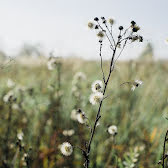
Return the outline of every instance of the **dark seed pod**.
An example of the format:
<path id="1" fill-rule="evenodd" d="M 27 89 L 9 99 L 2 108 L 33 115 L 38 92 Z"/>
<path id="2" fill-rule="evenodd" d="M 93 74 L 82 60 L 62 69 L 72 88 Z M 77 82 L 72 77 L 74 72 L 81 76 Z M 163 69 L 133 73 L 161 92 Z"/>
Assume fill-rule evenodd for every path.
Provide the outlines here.
<path id="1" fill-rule="evenodd" d="M 135 21 L 131 21 L 131 25 L 133 26 L 137 23 Z"/>
<path id="2" fill-rule="evenodd" d="M 123 30 L 123 26 L 119 26 L 119 30 Z"/>
<path id="3" fill-rule="evenodd" d="M 95 16 L 94 21 L 99 21 L 98 17 L 96 17 Z"/>
<path id="4" fill-rule="evenodd" d="M 98 24 L 97 26 L 96 24 L 95 29 L 99 29 Z"/>

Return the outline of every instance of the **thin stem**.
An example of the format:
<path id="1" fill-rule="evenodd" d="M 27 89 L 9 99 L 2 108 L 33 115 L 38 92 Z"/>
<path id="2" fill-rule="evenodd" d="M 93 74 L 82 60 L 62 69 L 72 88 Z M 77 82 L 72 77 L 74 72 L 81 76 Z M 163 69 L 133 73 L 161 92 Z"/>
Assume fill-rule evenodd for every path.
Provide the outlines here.
<path id="1" fill-rule="evenodd" d="M 106 28 L 110 34 L 113 41 L 115 47 L 115 42 L 112 32 L 112 24 L 111 27 L 111 32 L 109 29 L 106 23 L 105 24 Z"/>
<path id="2" fill-rule="evenodd" d="M 105 34 L 109 42 L 111 47 L 112 47 L 112 50 L 114 50 L 114 47 L 107 33 L 106 33 L 106 29 L 105 31 L 97 20 L 97 22 L 102 31 L 105 32 Z"/>
<path id="3" fill-rule="evenodd" d="M 100 43 L 100 52 L 99 56 L 100 54 L 101 64 L 101 69 L 103 76 L 103 80 L 105 84 L 106 79 L 105 81 L 105 76 L 103 68 L 102 53 L 102 43 Z"/>
<path id="4" fill-rule="evenodd" d="M 96 130 L 96 126 L 98 122 L 101 117 L 100 113 L 101 111 L 103 101 L 103 99 L 100 103 L 96 117 L 93 128 L 91 134 L 89 142 L 87 148 L 87 154 L 85 158 L 86 159 L 85 166 L 87 168 L 89 168 L 89 158 L 91 147 L 92 141 Z M 109 80 L 111 75 L 112 69 L 113 64 L 115 55 L 116 53 L 118 42 L 117 43 L 113 52 L 111 61 L 109 71 L 108 77 L 105 83 L 105 86 L 103 91 L 103 95 L 105 95 L 105 94 Z"/>

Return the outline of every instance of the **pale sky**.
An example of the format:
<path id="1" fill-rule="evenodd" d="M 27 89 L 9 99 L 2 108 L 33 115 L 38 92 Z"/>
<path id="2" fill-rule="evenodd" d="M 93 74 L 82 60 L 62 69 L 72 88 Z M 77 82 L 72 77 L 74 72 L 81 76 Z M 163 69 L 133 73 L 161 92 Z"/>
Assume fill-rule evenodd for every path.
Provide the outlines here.
<path id="1" fill-rule="evenodd" d="M 53 50 L 64 56 L 73 55 L 79 56 L 85 58 L 99 58 L 98 51 L 98 45 L 97 38 L 94 33 L 87 29 L 87 22 L 96 16 L 114 17 L 116 20 L 116 29 L 120 24 L 125 27 L 129 26 L 131 20 L 135 20 L 141 28 L 140 32 L 144 37 L 144 43 L 142 44 L 137 43 L 130 46 L 128 48 L 122 55 L 122 59 L 133 58 L 137 56 L 148 41 L 153 43 L 155 48 L 155 54 L 156 58 L 168 58 L 168 45 L 165 44 L 165 39 L 168 38 L 168 23 L 167 19 L 168 13 L 168 0 L 94 0 L 0 0 L 0 48 L 5 50 L 8 54 L 13 55 L 23 43 L 42 44 L 46 52 Z M 108 54 L 104 57 L 108 58 Z"/>

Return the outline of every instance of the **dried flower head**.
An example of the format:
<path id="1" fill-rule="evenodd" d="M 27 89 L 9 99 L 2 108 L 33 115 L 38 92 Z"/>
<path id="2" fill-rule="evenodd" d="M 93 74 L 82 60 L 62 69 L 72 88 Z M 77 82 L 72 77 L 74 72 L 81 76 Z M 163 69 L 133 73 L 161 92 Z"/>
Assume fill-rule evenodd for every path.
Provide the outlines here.
<path id="1" fill-rule="evenodd" d="M 119 30 L 123 30 L 124 29 L 123 26 L 119 26 Z"/>
<path id="2" fill-rule="evenodd" d="M 115 21 L 113 20 L 115 19 L 109 18 L 108 22 L 112 25 L 113 25 Z"/>
<path id="3" fill-rule="evenodd" d="M 88 22 L 88 26 L 91 30 L 92 29 L 95 27 L 95 24 L 92 22 Z"/>
<path id="4" fill-rule="evenodd" d="M 60 151 L 61 149 L 62 154 L 66 156 L 70 156 L 72 154 L 73 150 L 73 149 L 72 145 L 68 142 L 64 142 L 61 146 Z"/>
<path id="5" fill-rule="evenodd" d="M 102 92 L 103 90 L 103 82 L 99 80 L 95 80 L 97 81 L 93 82 L 92 86 L 92 90 L 94 93 L 97 92 Z"/>
<path id="6" fill-rule="evenodd" d="M 99 19 L 100 18 L 96 17 L 95 16 L 94 21 L 99 21 Z"/>
<path id="7" fill-rule="evenodd" d="M 118 133 L 117 126 L 113 125 L 112 125 L 108 127 L 108 133 L 112 135 L 113 136 L 114 136 Z"/>
<path id="8" fill-rule="evenodd" d="M 137 23 L 135 21 L 131 21 L 131 26 L 133 26 Z"/>
<path id="9" fill-rule="evenodd" d="M 103 39 L 105 36 L 103 31 L 99 31 L 97 34 L 97 36 L 101 39 Z"/>
<path id="10" fill-rule="evenodd" d="M 92 93 L 90 96 L 90 103 L 93 105 L 100 103 L 103 99 L 103 93 L 99 92 L 95 92 L 97 93 Z"/>
<path id="11" fill-rule="evenodd" d="M 138 87 L 144 83 L 140 80 L 134 80 L 136 81 L 132 82 L 132 86 L 131 90 L 134 91 L 136 87 Z"/>
<path id="12" fill-rule="evenodd" d="M 135 24 L 136 25 L 132 26 L 132 31 L 135 32 L 139 31 L 140 29 L 140 27 L 139 26 Z"/>

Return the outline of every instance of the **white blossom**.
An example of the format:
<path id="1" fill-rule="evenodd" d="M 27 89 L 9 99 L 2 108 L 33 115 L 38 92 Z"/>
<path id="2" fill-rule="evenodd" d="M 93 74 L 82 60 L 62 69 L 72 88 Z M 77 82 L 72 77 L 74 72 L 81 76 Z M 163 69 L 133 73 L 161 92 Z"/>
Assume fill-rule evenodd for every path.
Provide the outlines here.
<path id="1" fill-rule="evenodd" d="M 97 92 L 102 92 L 103 90 L 103 82 L 99 80 L 95 80 L 97 81 L 93 82 L 92 86 L 92 90 L 94 93 Z"/>
<path id="2" fill-rule="evenodd" d="M 61 146 L 60 149 L 63 155 L 68 156 L 70 156 L 72 154 L 73 150 L 73 149 L 72 145 L 68 142 L 64 142 Z"/>
<path id="3" fill-rule="evenodd" d="M 57 61 L 55 57 L 51 57 L 53 58 L 50 58 L 47 64 L 47 66 L 49 70 L 53 70 L 56 69 L 57 63 Z"/>
<path id="4" fill-rule="evenodd" d="M 71 116 L 70 116 L 72 120 L 77 120 L 77 110 L 73 109 L 71 113 Z"/>
<path id="5" fill-rule="evenodd" d="M 23 137 L 24 135 L 22 131 L 17 134 L 17 138 L 20 140 L 23 140 Z"/>
<path id="6" fill-rule="evenodd" d="M 134 91 L 136 87 L 138 87 L 144 83 L 140 80 L 134 80 L 136 81 L 132 82 L 132 86 L 131 90 Z"/>
<path id="7" fill-rule="evenodd" d="M 14 92 L 12 90 L 10 91 L 3 97 L 3 101 L 7 103 L 8 102 L 13 99 L 14 95 Z"/>
<path id="8" fill-rule="evenodd" d="M 90 103 L 94 105 L 100 103 L 103 99 L 103 93 L 99 92 L 95 92 L 97 93 L 92 93 L 90 96 Z"/>
<path id="9" fill-rule="evenodd" d="M 77 117 L 77 121 L 82 124 L 84 124 L 86 121 L 86 117 L 84 112 L 78 112 Z"/>
<path id="10" fill-rule="evenodd" d="M 112 125 L 108 127 L 108 133 L 114 136 L 115 135 L 117 134 L 118 130 L 117 131 L 117 126 L 113 125 Z"/>
<path id="11" fill-rule="evenodd" d="M 86 75 L 82 72 L 77 72 L 74 76 L 74 80 L 81 80 L 79 81 L 83 80 L 86 80 Z"/>

